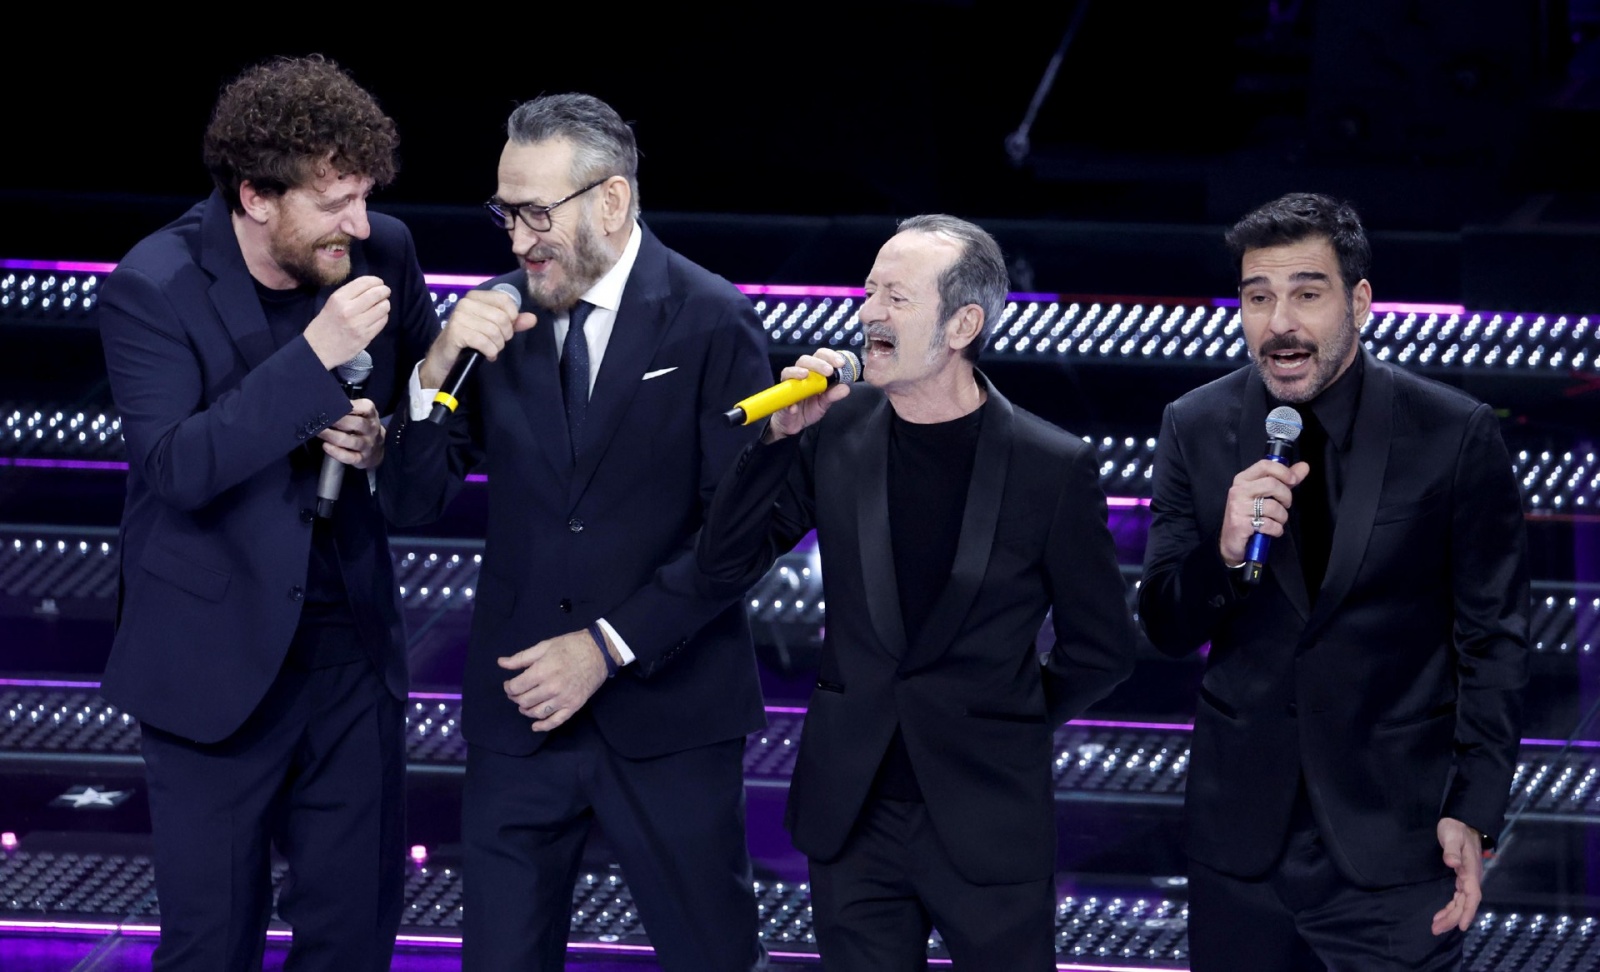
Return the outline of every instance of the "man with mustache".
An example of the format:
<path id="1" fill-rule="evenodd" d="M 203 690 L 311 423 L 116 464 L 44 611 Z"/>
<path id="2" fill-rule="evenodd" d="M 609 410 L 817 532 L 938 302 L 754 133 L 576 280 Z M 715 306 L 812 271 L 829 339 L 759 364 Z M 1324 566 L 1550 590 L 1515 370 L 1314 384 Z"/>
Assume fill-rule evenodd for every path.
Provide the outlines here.
<path id="1" fill-rule="evenodd" d="M 1008 278 L 999 246 L 980 226 L 947 215 L 924 215 L 904 221 L 877 254 L 860 314 L 865 333 L 865 386 L 842 385 L 776 414 L 720 485 L 698 551 L 703 570 L 718 582 L 743 590 L 810 529 L 817 531 L 828 608 L 823 654 L 797 757 L 786 818 L 795 846 L 810 858 L 813 918 L 824 969 L 864 972 L 926 968 L 928 934 L 936 927 L 958 970 L 1054 970 L 1055 810 L 1052 781 L 1053 730 L 1114 688 L 1133 668 L 1135 640 L 1091 447 L 1010 404 L 974 364 L 1006 303 Z M 820 349 L 782 372 L 786 379 L 833 373 L 844 361 L 832 349 Z M 1054 644 L 1042 657 L 1034 646 L 1046 612 L 1052 610 Z"/>
<path id="2" fill-rule="evenodd" d="M 771 382 L 763 331 L 750 301 L 729 284 L 664 246 L 638 218 L 637 151 L 632 130 L 610 106 L 588 95 L 566 94 L 537 98 L 512 112 L 489 215 L 510 244 L 519 268 L 483 286 L 510 285 L 524 300 L 487 288 L 467 293 L 416 373 L 410 420 L 394 423 L 379 489 L 396 524 L 420 523 L 439 515 L 472 469 L 488 469 L 489 521 L 463 685 L 463 730 L 469 746 L 463 809 L 465 916 L 463 964 L 468 970 L 561 970 L 574 888 L 586 836 L 597 822 L 609 841 L 663 970 L 730 972 L 764 965 L 744 827 L 744 736 L 765 724 L 750 633 L 737 592 L 710 597 L 696 578 L 692 543 L 717 478 L 754 432 L 728 428 L 722 410 Z M 483 354 L 442 424 L 427 421 L 435 394 L 465 349 Z"/>
<path id="3" fill-rule="evenodd" d="M 1320 969 L 1427 970 L 1458 968 L 1463 938 L 1481 901 L 1482 853 L 1502 824 L 1519 743 L 1520 692 L 1526 682 L 1529 597 L 1523 512 L 1494 411 L 1459 391 L 1377 360 L 1357 341 L 1371 305 L 1368 241 L 1353 209 L 1326 196 L 1297 192 L 1246 215 L 1226 237 L 1240 268 L 1240 320 L 1254 362 L 1169 404 L 1158 441 L 1145 572 L 1140 592 L 1141 621 L 1155 646 L 1177 656 L 1211 642 L 1196 714 L 1186 798 L 1191 960 L 1195 971 Z M 1267 415 L 1280 404 L 1295 408 L 1304 426 L 1292 466 L 1260 458 Z M 1244 573 L 1247 543 L 1256 532 L 1272 539 L 1263 579 L 1251 584 Z"/>
<path id="4" fill-rule="evenodd" d="M 133 248 L 106 281 L 98 314 L 112 394 L 123 423 L 130 468 L 122 527 L 118 623 L 101 692 L 141 721 L 162 932 L 152 963 L 157 970 L 259 969 L 272 905 L 271 850 L 280 851 L 290 867 L 276 911 L 294 928 L 289 967 L 348 971 L 388 969 L 402 904 L 405 659 L 401 614 L 385 530 L 369 474 L 382 458 L 381 414 L 404 402 L 405 379 L 439 329 L 408 231 L 400 222 L 366 210 L 368 193 L 395 176 L 397 134 L 372 97 L 332 62 L 313 58 L 273 61 L 248 70 L 221 92 L 202 149 L 216 188 L 209 198 Z M 353 401 L 333 371 L 365 351 L 371 368 Z M 319 503 L 319 477 L 349 464 L 331 504 Z"/>

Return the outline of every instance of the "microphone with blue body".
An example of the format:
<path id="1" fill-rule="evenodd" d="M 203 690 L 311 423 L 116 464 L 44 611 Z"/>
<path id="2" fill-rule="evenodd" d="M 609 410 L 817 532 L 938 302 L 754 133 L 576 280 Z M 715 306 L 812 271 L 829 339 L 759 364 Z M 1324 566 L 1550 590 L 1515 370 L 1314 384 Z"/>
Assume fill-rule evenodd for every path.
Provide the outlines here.
<path id="1" fill-rule="evenodd" d="M 1293 464 L 1295 458 L 1294 443 L 1301 434 L 1303 427 L 1301 416 L 1293 407 L 1278 406 L 1269 413 L 1265 423 L 1268 440 L 1265 455 L 1266 459 L 1285 465 Z M 1261 582 L 1269 553 L 1271 537 L 1256 531 L 1247 543 L 1243 573 L 1243 579 L 1246 584 L 1256 585 Z"/>

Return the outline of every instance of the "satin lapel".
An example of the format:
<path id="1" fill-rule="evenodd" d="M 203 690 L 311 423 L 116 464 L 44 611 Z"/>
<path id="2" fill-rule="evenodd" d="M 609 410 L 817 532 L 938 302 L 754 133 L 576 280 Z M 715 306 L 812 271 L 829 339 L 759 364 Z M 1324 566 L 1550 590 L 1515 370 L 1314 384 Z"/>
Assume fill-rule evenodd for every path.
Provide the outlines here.
<path id="1" fill-rule="evenodd" d="M 1260 460 L 1265 453 L 1266 437 L 1267 397 L 1260 377 L 1253 367 L 1248 375 L 1241 405 L 1238 438 L 1238 459 L 1236 471 L 1242 471 Z M 1304 622 L 1310 615 L 1310 600 L 1301 566 L 1297 547 L 1292 532 L 1286 531 L 1283 535 L 1272 540 L 1268 560 L 1267 576 L 1263 583 L 1277 584 Z"/>
<path id="2" fill-rule="evenodd" d="M 224 326 L 250 369 L 254 369 L 277 350 L 232 226 L 228 208 L 218 193 L 212 193 L 202 217 L 199 265 L 213 279 L 207 293 Z"/>
<path id="3" fill-rule="evenodd" d="M 995 391 L 980 374 L 979 379 L 988 389 L 989 397 L 980 429 L 956 553 L 950 577 L 924 626 L 918 643 L 912 647 L 899 669 L 904 673 L 933 663 L 948 649 L 972 605 L 988 567 L 1007 475 L 1013 437 L 1014 412 L 1009 401 Z"/>
<path id="4" fill-rule="evenodd" d="M 887 485 L 888 440 L 891 408 L 886 397 L 881 397 L 879 403 L 862 421 L 860 435 L 845 437 L 854 454 L 842 467 L 855 470 L 857 534 L 862 563 L 862 575 L 869 588 L 864 594 L 872 624 L 880 642 L 896 660 L 905 657 L 907 649 L 890 537 Z"/>
<path id="5" fill-rule="evenodd" d="M 592 391 L 578 449 L 575 474 L 572 480 L 570 501 L 575 504 L 595 472 L 640 385 L 670 322 L 666 300 L 670 289 L 665 248 L 640 225 L 638 231 L 645 234 L 622 296 L 613 329 Z"/>
<path id="6" fill-rule="evenodd" d="M 1353 429 L 1351 449 L 1346 464 L 1345 485 L 1341 494 L 1327 572 L 1314 614 L 1308 624 L 1302 643 L 1311 643 L 1316 632 L 1330 617 L 1350 591 L 1370 538 L 1390 455 L 1393 420 L 1393 379 L 1387 367 L 1369 356 L 1365 362 L 1360 399 Z"/>

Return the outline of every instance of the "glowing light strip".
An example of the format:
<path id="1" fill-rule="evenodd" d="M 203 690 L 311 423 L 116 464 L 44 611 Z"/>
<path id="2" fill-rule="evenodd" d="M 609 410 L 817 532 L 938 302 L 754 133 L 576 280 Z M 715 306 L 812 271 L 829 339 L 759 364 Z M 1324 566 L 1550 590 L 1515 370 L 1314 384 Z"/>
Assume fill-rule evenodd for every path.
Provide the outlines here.
<path id="1" fill-rule="evenodd" d="M 1420 303 L 1408 302 L 1373 302 L 1370 309 L 1376 313 L 1461 315 L 1467 313 L 1464 305 L 1454 304 Z"/>
<path id="2" fill-rule="evenodd" d="M 756 284 L 737 284 L 737 288 L 748 296 L 819 297 L 857 298 L 865 296 L 864 288 L 843 286 L 819 286 L 774 284 L 770 285 Z"/>
<path id="3" fill-rule="evenodd" d="M 80 273 L 109 274 L 117 264 L 109 263 L 69 261 L 26 260 L 0 259 L 0 268 L 6 269 Z"/>
<path id="4" fill-rule="evenodd" d="M 113 461 L 58 459 L 39 459 L 23 457 L 0 457 L 0 466 L 10 466 L 24 468 L 66 469 L 127 472 L 128 463 L 123 461 Z"/>
<path id="5" fill-rule="evenodd" d="M 159 935 L 159 925 L 125 924 L 92 922 L 0 921 L 0 931 L 13 931 L 35 934 L 79 937 L 117 934 L 142 937 Z M 589 942 L 568 942 L 568 953 L 593 953 L 636 956 L 653 956 L 655 952 L 652 946 Z M 461 948 L 462 938 L 458 935 L 424 935 L 400 933 L 395 938 L 396 946 L 454 949 Z M 1062 963 L 1054 966 L 1060 972 L 1148 972 L 1148 967 Z M 769 956 L 782 960 L 818 962 L 820 958 L 817 953 L 768 950 Z M 266 932 L 266 939 L 276 942 L 292 941 L 292 930 L 272 928 Z M 951 959 L 929 958 L 928 963 L 935 966 L 951 966 Z"/>
<path id="6" fill-rule="evenodd" d="M 1066 725 L 1083 728 L 1130 729 L 1157 731 L 1188 732 L 1193 730 L 1193 723 L 1084 719 L 1070 720 Z M 86 690 L 97 690 L 101 683 L 92 681 L 40 680 L 28 679 L 0 678 L 0 687 L 45 688 L 60 688 Z M 1553 748 L 1570 747 L 1600 750 L 1600 740 L 1576 740 L 1572 741 L 1538 738 L 1525 738 L 1520 740 L 1520 745 Z M 458 692 L 410 692 L 407 699 L 416 700 L 460 702 L 463 696 Z M 763 708 L 768 715 L 806 715 L 808 710 L 802 706 L 782 706 L 768 705 Z"/>
<path id="7" fill-rule="evenodd" d="M 1083 295 L 1037 292 L 1015 292 L 1008 295 L 1009 300 L 1022 303 L 1092 301 L 1104 303 L 1237 307 L 1240 303 L 1236 297 L 1205 299 L 1161 298 L 1131 296 Z M 737 284 L 737 289 L 749 296 L 856 298 L 865 296 L 864 288 L 849 286 L 766 284 Z M 0 269 L 107 274 L 115 269 L 116 263 L 70 261 L 0 259 Z M 1463 304 L 1396 302 L 1373 302 L 1372 309 L 1374 313 L 1463 314 L 1467 312 Z M 490 275 L 428 273 L 423 275 L 427 284 L 436 287 L 469 289 L 491 279 Z M 1526 313 L 1521 316 L 1558 316 Z"/>

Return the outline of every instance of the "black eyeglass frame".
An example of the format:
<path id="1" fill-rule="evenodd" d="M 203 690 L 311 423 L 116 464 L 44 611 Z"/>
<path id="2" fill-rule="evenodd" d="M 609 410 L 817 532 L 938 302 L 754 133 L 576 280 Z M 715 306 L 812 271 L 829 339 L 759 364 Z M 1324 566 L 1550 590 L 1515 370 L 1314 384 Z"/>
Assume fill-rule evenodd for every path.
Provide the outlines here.
<path id="1" fill-rule="evenodd" d="M 549 232 L 553 227 L 552 212 L 562 205 L 607 182 L 612 176 L 606 176 L 546 206 L 540 206 L 529 203 L 523 204 L 512 204 L 492 199 L 482 204 L 490 214 L 492 222 L 506 232 L 513 232 L 515 219 L 520 219 L 529 230 L 536 233 Z M 542 220 L 543 226 L 535 225 L 535 217 Z"/>

